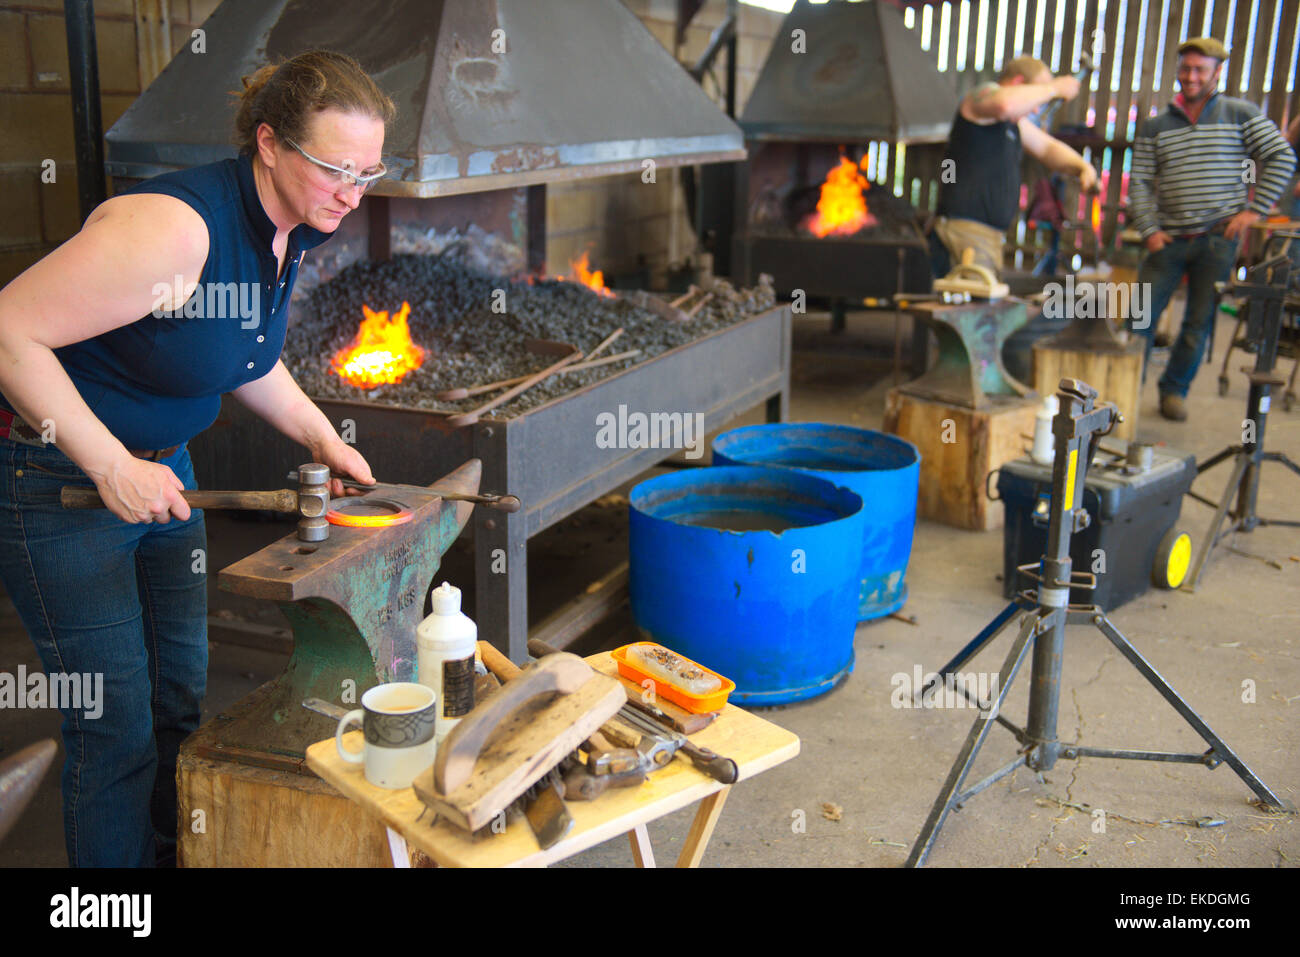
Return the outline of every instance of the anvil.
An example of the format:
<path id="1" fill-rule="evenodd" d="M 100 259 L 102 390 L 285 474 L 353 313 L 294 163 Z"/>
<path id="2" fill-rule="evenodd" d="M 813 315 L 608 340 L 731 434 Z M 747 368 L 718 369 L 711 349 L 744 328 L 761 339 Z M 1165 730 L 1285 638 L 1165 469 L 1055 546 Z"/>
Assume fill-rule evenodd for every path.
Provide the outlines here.
<path id="1" fill-rule="evenodd" d="M 935 364 L 925 374 L 901 387 L 908 393 L 967 408 L 983 409 L 999 396 L 1023 397 L 1033 390 L 1012 377 L 1003 366 L 1001 351 L 1006 339 L 1029 320 L 1025 302 L 1010 299 L 996 301 L 975 301 L 963 304 L 923 303 L 913 305 L 909 311 L 935 333 L 938 343 L 938 354 Z"/>
<path id="2" fill-rule="evenodd" d="M 295 770 L 301 764 L 306 746 L 331 734 L 334 722 L 301 707 L 305 699 L 314 697 L 354 707 L 365 690 L 381 682 L 413 680 L 416 664 L 416 628 L 423 617 L 424 603 L 443 556 L 464 528 L 472 512 L 472 503 L 444 500 L 435 489 L 464 494 L 479 492 L 481 460 L 472 459 L 433 484 L 427 493 L 410 486 L 375 486 L 383 497 L 411 508 L 414 517 L 404 524 L 374 528 L 332 527 L 327 540 L 308 544 L 292 534 L 221 570 L 218 581 L 221 590 L 276 602 L 292 626 L 294 646 L 285 672 L 231 709 L 235 716 L 218 715 L 199 750 L 206 756 Z"/>

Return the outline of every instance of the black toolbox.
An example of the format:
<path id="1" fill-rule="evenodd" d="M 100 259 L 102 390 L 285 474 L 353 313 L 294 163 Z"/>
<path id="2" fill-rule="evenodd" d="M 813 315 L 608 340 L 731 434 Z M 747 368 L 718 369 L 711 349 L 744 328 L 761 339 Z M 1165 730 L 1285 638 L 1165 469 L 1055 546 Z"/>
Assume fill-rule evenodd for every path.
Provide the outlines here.
<path id="1" fill-rule="evenodd" d="M 1191 556 L 1191 538 L 1177 527 L 1183 497 L 1197 475 L 1195 456 L 1161 446 L 1150 447 L 1150 467 L 1129 464 L 1125 443 L 1107 443 L 1088 470 L 1083 502 L 1091 520 L 1089 526 L 1071 537 L 1072 570 L 1096 574 L 1096 590 L 1071 587 L 1071 604 L 1094 604 L 1109 612 L 1147 591 L 1152 584 L 1175 589 L 1185 577 Z M 1003 594 L 1008 598 L 1027 588 L 1036 591 L 1036 583 L 1016 572 L 1016 566 L 1039 562 L 1046 551 L 1053 468 L 1024 457 L 1001 466 L 996 486 L 1005 506 Z M 1142 459 L 1141 449 L 1135 449 L 1135 459 Z"/>

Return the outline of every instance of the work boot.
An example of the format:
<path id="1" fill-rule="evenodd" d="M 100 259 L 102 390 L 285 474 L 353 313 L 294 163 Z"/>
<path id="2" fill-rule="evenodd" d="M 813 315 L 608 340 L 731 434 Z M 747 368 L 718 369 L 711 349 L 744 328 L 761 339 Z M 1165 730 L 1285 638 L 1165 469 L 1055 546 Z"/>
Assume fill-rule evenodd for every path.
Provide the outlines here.
<path id="1" fill-rule="evenodd" d="M 1188 416 L 1184 397 L 1174 394 L 1162 394 L 1160 398 L 1160 414 L 1166 419 L 1179 422 L 1186 421 Z"/>

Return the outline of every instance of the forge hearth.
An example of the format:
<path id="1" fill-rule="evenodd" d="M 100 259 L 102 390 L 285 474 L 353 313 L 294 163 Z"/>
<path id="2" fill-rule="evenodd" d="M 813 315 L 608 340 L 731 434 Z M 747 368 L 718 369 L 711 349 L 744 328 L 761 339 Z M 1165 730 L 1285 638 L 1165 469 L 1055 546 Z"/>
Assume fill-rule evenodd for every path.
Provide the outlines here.
<path id="1" fill-rule="evenodd" d="M 928 251 L 916 209 L 882 185 L 869 182 L 862 191 L 869 223 L 852 234 L 815 235 L 809 228 L 828 174 L 844 161 L 862 167 L 865 152 L 823 143 L 772 142 L 752 145 L 749 166 L 742 167 L 737 186 L 737 229 L 733 249 L 733 273 L 743 285 L 764 272 L 773 276 L 778 294 L 789 295 L 799 288 L 811 296 L 851 299 L 930 291 L 932 279 Z"/>
<path id="2" fill-rule="evenodd" d="M 493 411 L 494 418 L 512 416 L 589 385 L 725 327 L 775 304 L 770 286 L 738 291 L 722 280 L 714 284 L 713 295 L 690 322 L 674 323 L 624 297 L 601 295 L 576 281 L 504 279 L 463 264 L 451 250 L 440 256 L 398 256 L 388 261 L 355 263 L 311 293 L 289 331 L 282 359 L 301 387 L 312 397 L 380 404 L 452 414 L 481 406 L 491 395 L 449 402 L 435 398 L 438 391 L 497 381 L 537 371 L 552 362 L 526 350 L 526 339 L 550 339 L 588 352 L 618 328 L 624 330 L 607 355 L 639 349 L 637 356 L 589 370 L 553 376 Z M 332 358 L 353 342 L 365 309 L 399 313 L 404 303 L 410 306 L 405 321 L 412 341 L 423 354 L 423 362 L 398 382 L 367 389 L 351 385 L 332 370 Z"/>
<path id="3" fill-rule="evenodd" d="M 774 305 L 771 287 L 737 292 L 718 282 L 714 298 L 688 323 L 675 324 L 622 298 L 607 298 L 568 281 L 512 282 L 465 267 L 449 255 L 356 264 L 313 292 L 290 330 L 283 358 L 336 428 L 350 437 L 382 481 L 425 485 L 473 457 L 483 462 L 481 490 L 518 495 L 523 505 L 518 513 L 473 510 L 475 616 L 482 637 L 522 662 L 528 635 L 527 540 L 675 453 L 670 447 L 611 448 L 597 440 L 600 417 L 625 409 L 647 414 L 700 413 L 705 433 L 764 403 L 768 421 L 784 421 L 788 407 L 791 324 L 790 308 Z M 216 423 L 191 444 L 200 488 L 273 488 L 283 486 L 285 472 L 302 461 L 302 449 L 228 396 Z M 609 351 L 643 350 L 634 361 L 555 378 L 465 427 L 453 428 L 428 389 L 479 384 L 504 373 L 537 371 L 546 361 L 521 349 L 528 336 L 560 339 L 587 351 L 620 325 L 626 330 Z M 399 311 L 403 300 L 411 304 L 408 319 L 412 339 L 429 352 L 422 366 L 397 385 L 367 391 L 344 386 L 326 372 L 332 355 L 355 336 L 363 301 L 374 310 Z M 491 312 L 492 291 L 504 289 L 507 314 Z M 443 406 L 450 412 L 472 405 L 473 400 Z"/>
<path id="4" fill-rule="evenodd" d="M 916 239 L 919 213 L 911 204 L 893 194 L 886 187 L 867 182 L 860 194 L 869 220 L 867 224 L 851 233 L 836 232 L 828 236 L 818 236 L 811 229 L 826 178 L 837 165 L 847 164 L 856 169 L 863 165 L 835 148 L 824 145 L 773 144 L 756 149 L 750 171 L 749 230 L 757 236 L 817 240 L 853 240 L 869 242 L 910 242 Z"/>

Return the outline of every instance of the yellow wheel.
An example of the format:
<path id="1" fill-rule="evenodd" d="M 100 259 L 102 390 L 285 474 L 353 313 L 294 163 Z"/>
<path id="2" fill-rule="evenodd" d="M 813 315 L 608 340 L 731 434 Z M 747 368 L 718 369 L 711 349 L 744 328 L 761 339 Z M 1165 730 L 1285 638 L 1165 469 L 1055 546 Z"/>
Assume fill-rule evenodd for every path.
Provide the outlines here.
<path id="1" fill-rule="evenodd" d="M 1153 581 L 1157 587 L 1168 589 L 1178 589 L 1184 581 L 1191 563 L 1191 541 L 1188 533 L 1171 527 L 1162 539 L 1156 553 L 1153 570 Z"/>

